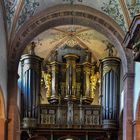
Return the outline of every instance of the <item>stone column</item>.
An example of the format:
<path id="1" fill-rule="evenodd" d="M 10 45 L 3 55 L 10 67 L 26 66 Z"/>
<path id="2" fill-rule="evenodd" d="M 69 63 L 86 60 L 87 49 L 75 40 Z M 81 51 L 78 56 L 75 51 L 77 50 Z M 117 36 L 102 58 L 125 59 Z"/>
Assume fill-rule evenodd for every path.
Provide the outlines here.
<path id="1" fill-rule="evenodd" d="M 76 93 L 76 61 L 79 57 L 76 55 L 72 54 L 68 54 L 63 57 L 66 59 L 66 94 L 65 99 L 72 98 L 70 99 L 76 100 L 76 95 L 75 97 Z"/>
<path id="2" fill-rule="evenodd" d="M 134 93 L 133 95 L 134 89 L 134 73 L 126 73 L 123 78 L 124 86 L 124 104 L 123 119 L 123 140 L 132 140 L 133 138 L 133 122 L 132 124 L 133 118 L 133 99 Z"/>
<path id="3" fill-rule="evenodd" d="M 119 106 L 119 96 L 120 74 L 120 59 L 116 57 L 108 57 L 104 59 L 103 59 L 101 63 L 102 75 L 102 104 L 103 110 L 102 114 L 103 120 L 103 128 L 110 129 L 117 129 L 118 120 Z"/>
<path id="4" fill-rule="evenodd" d="M 23 127 L 26 128 L 35 127 L 36 125 L 38 114 L 37 107 L 39 103 L 39 98 L 41 78 L 41 65 L 42 59 L 39 57 L 33 54 L 25 54 L 27 55 L 23 55 L 21 58 L 22 75 L 21 76 L 22 86 L 21 88 L 23 96 L 23 110 L 21 112 L 23 115 Z"/>
<path id="5" fill-rule="evenodd" d="M 19 121 L 20 115 L 17 108 L 17 81 L 18 77 L 17 72 L 16 70 L 8 70 L 8 89 L 11 89 L 9 90 L 8 91 L 8 118 L 5 123 L 5 139 L 12 140 L 16 140 L 17 137 L 20 137 L 19 133 L 20 129 L 20 123 Z"/>

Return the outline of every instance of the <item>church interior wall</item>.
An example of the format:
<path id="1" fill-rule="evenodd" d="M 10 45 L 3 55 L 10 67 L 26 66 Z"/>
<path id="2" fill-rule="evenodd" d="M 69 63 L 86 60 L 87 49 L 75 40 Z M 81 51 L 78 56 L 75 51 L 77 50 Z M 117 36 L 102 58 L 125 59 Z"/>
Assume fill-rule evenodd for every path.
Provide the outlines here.
<path id="1" fill-rule="evenodd" d="M 2 8 L 0 4 L 0 85 L 4 95 L 3 96 L 5 101 L 5 105 L 6 105 L 7 99 L 7 56 L 6 47 L 7 49 L 6 44 L 6 39 L 4 24 L 2 12 Z"/>

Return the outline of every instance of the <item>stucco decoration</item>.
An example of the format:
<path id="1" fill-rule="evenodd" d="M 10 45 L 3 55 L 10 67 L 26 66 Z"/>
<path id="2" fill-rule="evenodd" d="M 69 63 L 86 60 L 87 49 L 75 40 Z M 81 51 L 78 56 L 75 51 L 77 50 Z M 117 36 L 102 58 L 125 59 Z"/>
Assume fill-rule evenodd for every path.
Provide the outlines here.
<path id="1" fill-rule="evenodd" d="M 12 25 L 13 19 L 16 11 L 17 3 L 18 5 L 18 0 L 4 0 L 4 1 L 6 12 L 7 26 L 8 30 L 10 30 Z"/>
<path id="2" fill-rule="evenodd" d="M 24 22 L 30 18 L 30 17 L 34 15 L 35 12 L 39 5 L 39 2 L 36 0 L 25 0 L 24 5 L 22 9 L 19 17 L 17 23 L 16 30 L 17 30 L 22 26 Z"/>
<path id="3" fill-rule="evenodd" d="M 123 13 L 122 12 L 119 2 L 120 1 L 114 0 L 110 0 L 107 2 L 108 1 L 104 2 L 103 1 L 103 6 L 101 8 L 103 12 L 104 10 L 104 12 L 115 20 L 123 30 L 124 31 L 126 32 L 127 30 L 126 31 L 126 26 Z"/>

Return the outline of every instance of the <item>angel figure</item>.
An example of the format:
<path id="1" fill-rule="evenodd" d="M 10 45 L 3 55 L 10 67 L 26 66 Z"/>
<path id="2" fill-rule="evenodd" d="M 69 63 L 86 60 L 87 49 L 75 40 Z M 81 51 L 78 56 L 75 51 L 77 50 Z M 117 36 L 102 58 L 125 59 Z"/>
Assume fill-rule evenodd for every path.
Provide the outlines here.
<path id="1" fill-rule="evenodd" d="M 95 95 L 95 91 L 96 87 L 99 77 L 99 72 L 95 73 L 97 74 L 92 74 L 90 77 L 90 90 L 91 96 L 94 100 Z"/>
<path id="2" fill-rule="evenodd" d="M 48 73 L 44 73 L 46 72 L 42 71 L 42 76 L 44 80 L 46 91 L 46 97 L 50 97 L 51 95 L 51 75 Z"/>

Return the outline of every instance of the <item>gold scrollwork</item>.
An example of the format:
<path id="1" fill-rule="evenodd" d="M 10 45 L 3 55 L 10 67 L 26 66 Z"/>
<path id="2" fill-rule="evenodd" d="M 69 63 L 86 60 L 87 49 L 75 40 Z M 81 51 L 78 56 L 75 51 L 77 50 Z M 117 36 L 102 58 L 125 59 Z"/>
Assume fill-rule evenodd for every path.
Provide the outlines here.
<path id="1" fill-rule="evenodd" d="M 51 95 L 51 75 L 48 73 L 44 73 L 46 72 L 42 71 L 42 76 L 44 80 L 46 91 L 46 97 L 50 97 Z"/>
<path id="2" fill-rule="evenodd" d="M 96 86 L 100 76 L 99 77 L 99 72 L 95 73 L 97 74 L 92 74 L 90 77 L 90 94 L 91 98 L 93 98 L 94 100 L 95 94 Z"/>

